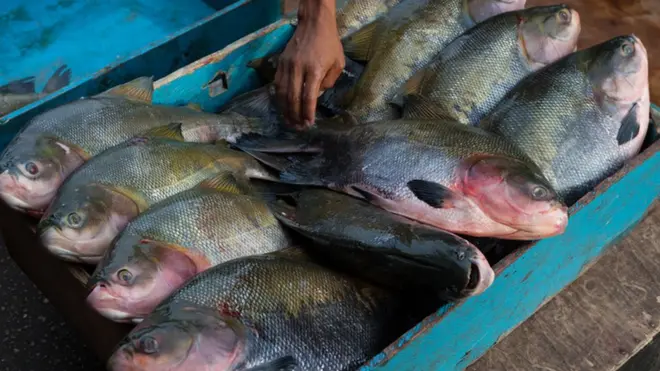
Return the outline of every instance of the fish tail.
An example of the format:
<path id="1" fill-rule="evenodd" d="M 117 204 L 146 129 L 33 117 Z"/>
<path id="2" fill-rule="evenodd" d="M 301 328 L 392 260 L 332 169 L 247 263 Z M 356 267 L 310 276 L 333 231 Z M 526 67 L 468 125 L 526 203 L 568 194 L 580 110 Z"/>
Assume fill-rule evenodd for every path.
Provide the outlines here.
<path id="1" fill-rule="evenodd" d="M 261 152 L 244 149 L 240 148 L 245 152 L 250 155 L 258 161 L 267 166 L 280 172 L 278 180 L 285 183 L 300 185 L 310 185 L 323 186 L 324 184 L 319 180 L 320 170 L 323 163 L 321 155 L 299 154 L 269 154 Z"/>
<path id="2" fill-rule="evenodd" d="M 54 92 L 66 86 L 70 83 L 71 75 L 71 69 L 65 64 L 58 68 L 47 82 L 43 90 L 43 93 L 49 94 Z"/>
<path id="3" fill-rule="evenodd" d="M 5 94 L 27 94 L 35 92 L 35 76 L 31 76 L 21 79 L 12 81 L 0 87 L 0 93 Z"/>

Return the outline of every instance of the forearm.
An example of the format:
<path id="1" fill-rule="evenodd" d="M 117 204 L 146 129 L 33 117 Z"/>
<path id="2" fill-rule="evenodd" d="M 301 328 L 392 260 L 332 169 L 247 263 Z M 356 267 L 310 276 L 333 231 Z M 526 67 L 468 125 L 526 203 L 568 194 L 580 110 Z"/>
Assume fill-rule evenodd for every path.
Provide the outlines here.
<path id="1" fill-rule="evenodd" d="M 332 22 L 336 29 L 336 0 L 300 0 L 298 10 L 298 21 L 299 25 L 308 25 L 315 24 L 319 22 Z"/>

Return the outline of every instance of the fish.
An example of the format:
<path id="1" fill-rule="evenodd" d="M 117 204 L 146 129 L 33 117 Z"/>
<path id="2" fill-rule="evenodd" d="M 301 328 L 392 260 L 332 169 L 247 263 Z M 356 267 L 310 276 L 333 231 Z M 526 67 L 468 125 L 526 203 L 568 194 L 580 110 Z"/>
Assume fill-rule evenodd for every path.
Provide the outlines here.
<path id="1" fill-rule="evenodd" d="M 493 283 L 495 275 L 484 255 L 472 244 L 455 234 L 398 217 L 366 202 L 344 194 L 324 189 L 306 189 L 296 195 L 295 207 L 282 202 L 271 203 L 272 212 L 283 224 L 315 242 L 304 246 L 320 254 L 319 260 L 326 262 L 333 259 L 339 266 L 355 276 L 394 290 L 418 290 L 428 295 L 435 293 L 441 300 L 452 300 L 480 294 Z"/>
<path id="2" fill-rule="evenodd" d="M 622 35 L 583 50 L 578 51 L 526 77 L 507 95 L 479 125 L 483 128 L 505 138 L 525 152 L 538 166 L 566 204 L 571 205 L 601 182 L 621 168 L 625 161 L 636 155 L 640 150 L 648 129 L 650 107 L 647 51 L 640 39 L 633 35 Z"/>
<path id="3" fill-rule="evenodd" d="M 340 40 L 350 36 L 365 26 L 387 14 L 395 6 L 402 2 L 402 0 L 349 0 L 337 10 L 336 21 Z"/>
<path id="4" fill-rule="evenodd" d="M 40 216 L 51 201 L 62 182 L 76 169 L 102 151 L 155 128 L 168 126 L 173 123 L 180 123 L 185 141 L 208 143 L 222 138 L 230 142 L 244 133 L 249 132 L 269 133 L 277 129 L 258 119 L 250 119 L 238 114 L 219 115 L 197 111 L 187 107 L 177 107 L 152 104 L 153 82 L 152 77 L 142 77 L 118 86 L 98 95 L 74 101 L 43 113 L 30 120 L 0 155 L 0 198 L 16 209 Z"/>
<path id="5" fill-rule="evenodd" d="M 141 136 L 109 149 L 87 162 L 68 178 L 59 191 L 37 226 L 37 232 L 50 252 L 64 260 L 87 263 L 97 263 L 113 240 L 133 218 L 155 204 L 182 191 L 192 188 L 203 180 L 228 171 L 232 172 L 239 179 L 247 183 L 247 177 L 271 179 L 272 175 L 256 161 L 245 153 L 227 148 L 227 143 L 205 144 L 184 142 L 165 136 L 174 132 L 174 128 L 161 136 Z"/>
<path id="6" fill-rule="evenodd" d="M 229 102 L 223 112 L 230 111 L 238 112 L 249 117 L 257 116 L 281 123 L 283 119 L 279 116 L 276 102 L 275 93 L 274 79 L 278 64 L 279 52 L 268 56 L 249 61 L 248 66 L 255 70 L 266 86 L 254 90 L 243 94 Z M 345 57 L 345 66 L 333 87 L 322 91 L 317 102 L 317 120 L 329 118 L 343 112 L 345 98 L 348 93 L 358 81 L 364 69 L 362 64 Z"/>
<path id="7" fill-rule="evenodd" d="M 32 76 L 10 82 L 6 85 L 0 86 L 0 116 L 6 115 L 33 102 L 39 100 L 69 84 L 71 77 L 71 70 L 66 65 L 62 65 L 56 70 L 43 88 L 42 92 L 38 93 L 35 90 L 35 78 Z"/>
<path id="8" fill-rule="evenodd" d="M 360 61 L 369 61 L 358 82 L 345 98 L 344 106 L 360 123 L 401 117 L 400 108 L 394 98 L 400 94 L 406 82 L 424 67 L 454 39 L 473 26 L 497 14 L 523 8 L 526 0 L 408 0 L 395 7 L 384 17 L 364 27 L 343 42 L 345 52 L 348 57 Z"/>
<path id="9" fill-rule="evenodd" d="M 87 300 L 90 306 L 106 317 L 117 322 L 139 322 L 156 308 L 158 304 L 195 275 L 224 262 L 245 256 L 262 254 L 286 248 L 291 242 L 287 234 L 271 212 L 263 199 L 237 181 L 231 173 L 223 173 L 213 178 L 205 180 L 191 189 L 175 195 L 155 205 L 133 220 L 113 242 L 112 246 L 106 253 L 88 282 L 90 290 Z"/>
<path id="10" fill-rule="evenodd" d="M 355 370 L 394 339 L 393 333 L 399 318 L 398 304 L 388 292 L 344 275 L 329 270 L 304 259 L 292 258 L 279 252 L 236 259 L 212 268 L 198 275 L 162 303 L 121 341 L 108 362 L 108 369 L 112 371 L 163 370 Z"/>
<path id="11" fill-rule="evenodd" d="M 297 143 L 285 138 L 262 138 L 257 135 L 243 138 L 235 144 L 266 165 L 280 171 L 279 180 L 288 183 L 326 187 L 361 198 L 388 211 L 416 221 L 455 233 L 478 237 L 496 237 L 506 239 L 535 239 L 563 233 L 567 224 L 567 209 L 538 168 L 519 150 L 504 139 L 481 129 L 450 121 L 426 120 L 393 120 L 358 124 L 356 119 L 349 114 L 345 114 L 317 124 L 317 129 L 302 133 Z"/>
<path id="12" fill-rule="evenodd" d="M 531 8 L 505 13 L 492 17 L 470 29 L 450 43 L 435 60 L 407 82 L 403 108 L 403 118 L 444 118 L 471 125 L 477 125 L 511 89 L 527 75 L 575 51 L 581 27 L 578 12 L 565 5 L 551 5 Z"/>

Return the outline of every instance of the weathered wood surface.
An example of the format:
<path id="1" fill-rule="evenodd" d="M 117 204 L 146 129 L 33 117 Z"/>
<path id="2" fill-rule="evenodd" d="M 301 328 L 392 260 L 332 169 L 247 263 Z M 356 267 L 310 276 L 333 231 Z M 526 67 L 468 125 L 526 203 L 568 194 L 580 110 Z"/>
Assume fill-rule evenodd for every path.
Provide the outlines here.
<path id="1" fill-rule="evenodd" d="M 660 202 L 656 201 L 649 214 L 630 235 L 607 251 L 594 266 L 486 353 L 483 357 L 469 367 L 468 371 L 529 371 L 533 370 L 552 371 L 616 370 L 650 342 L 660 329 Z M 655 368 L 624 368 L 625 371 L 660 370 L 660 360 L 656 352 L 655 359 Z M 660 348 L 658 343 L 655 350 Z"/>

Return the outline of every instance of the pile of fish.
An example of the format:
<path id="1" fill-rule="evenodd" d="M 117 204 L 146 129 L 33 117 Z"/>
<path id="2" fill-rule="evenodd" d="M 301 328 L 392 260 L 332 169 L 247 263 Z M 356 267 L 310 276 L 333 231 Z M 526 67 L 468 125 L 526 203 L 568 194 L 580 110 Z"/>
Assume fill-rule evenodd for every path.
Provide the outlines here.
<path id="1" fill-rule="evenodd" d="M 97 265 L 89 281 L 88 303 L 104 316 L 117 322 L 140 323 L 117 348 L 108 366 L 111 370 L 354 370 L 425 315 L 447 302 L 481 294 L 496 278 L 486 256 L 468 239 L 481 237 L 524 242 L 559 235 L 567 228 L 569 207 L 639 152 L 648 127 L 650 106 L 646 49 L 635 35 L 620 36 L 583 50 L 576 48 L 581 27 L 578 12 L 562 4 L 524 9 L 524 0 L 352 0 L 337 15 L 348 64 L 335 87 L 322 93 L 314 127 L 302 132 L 286 127 L 274 103 L 272 77 L 277 54 L 249 63 L 265 79 L 263 87 L 234 98 L 220 113 L 208 113 L 194 107 L 172 107 L 152 104 L 153 79 L 144 77 L 35 116 L 7 147 L 0 160 L 0 196 L 13 207 L 40 218 L 37 230 L 48 251 L 67 261 Z"/>

